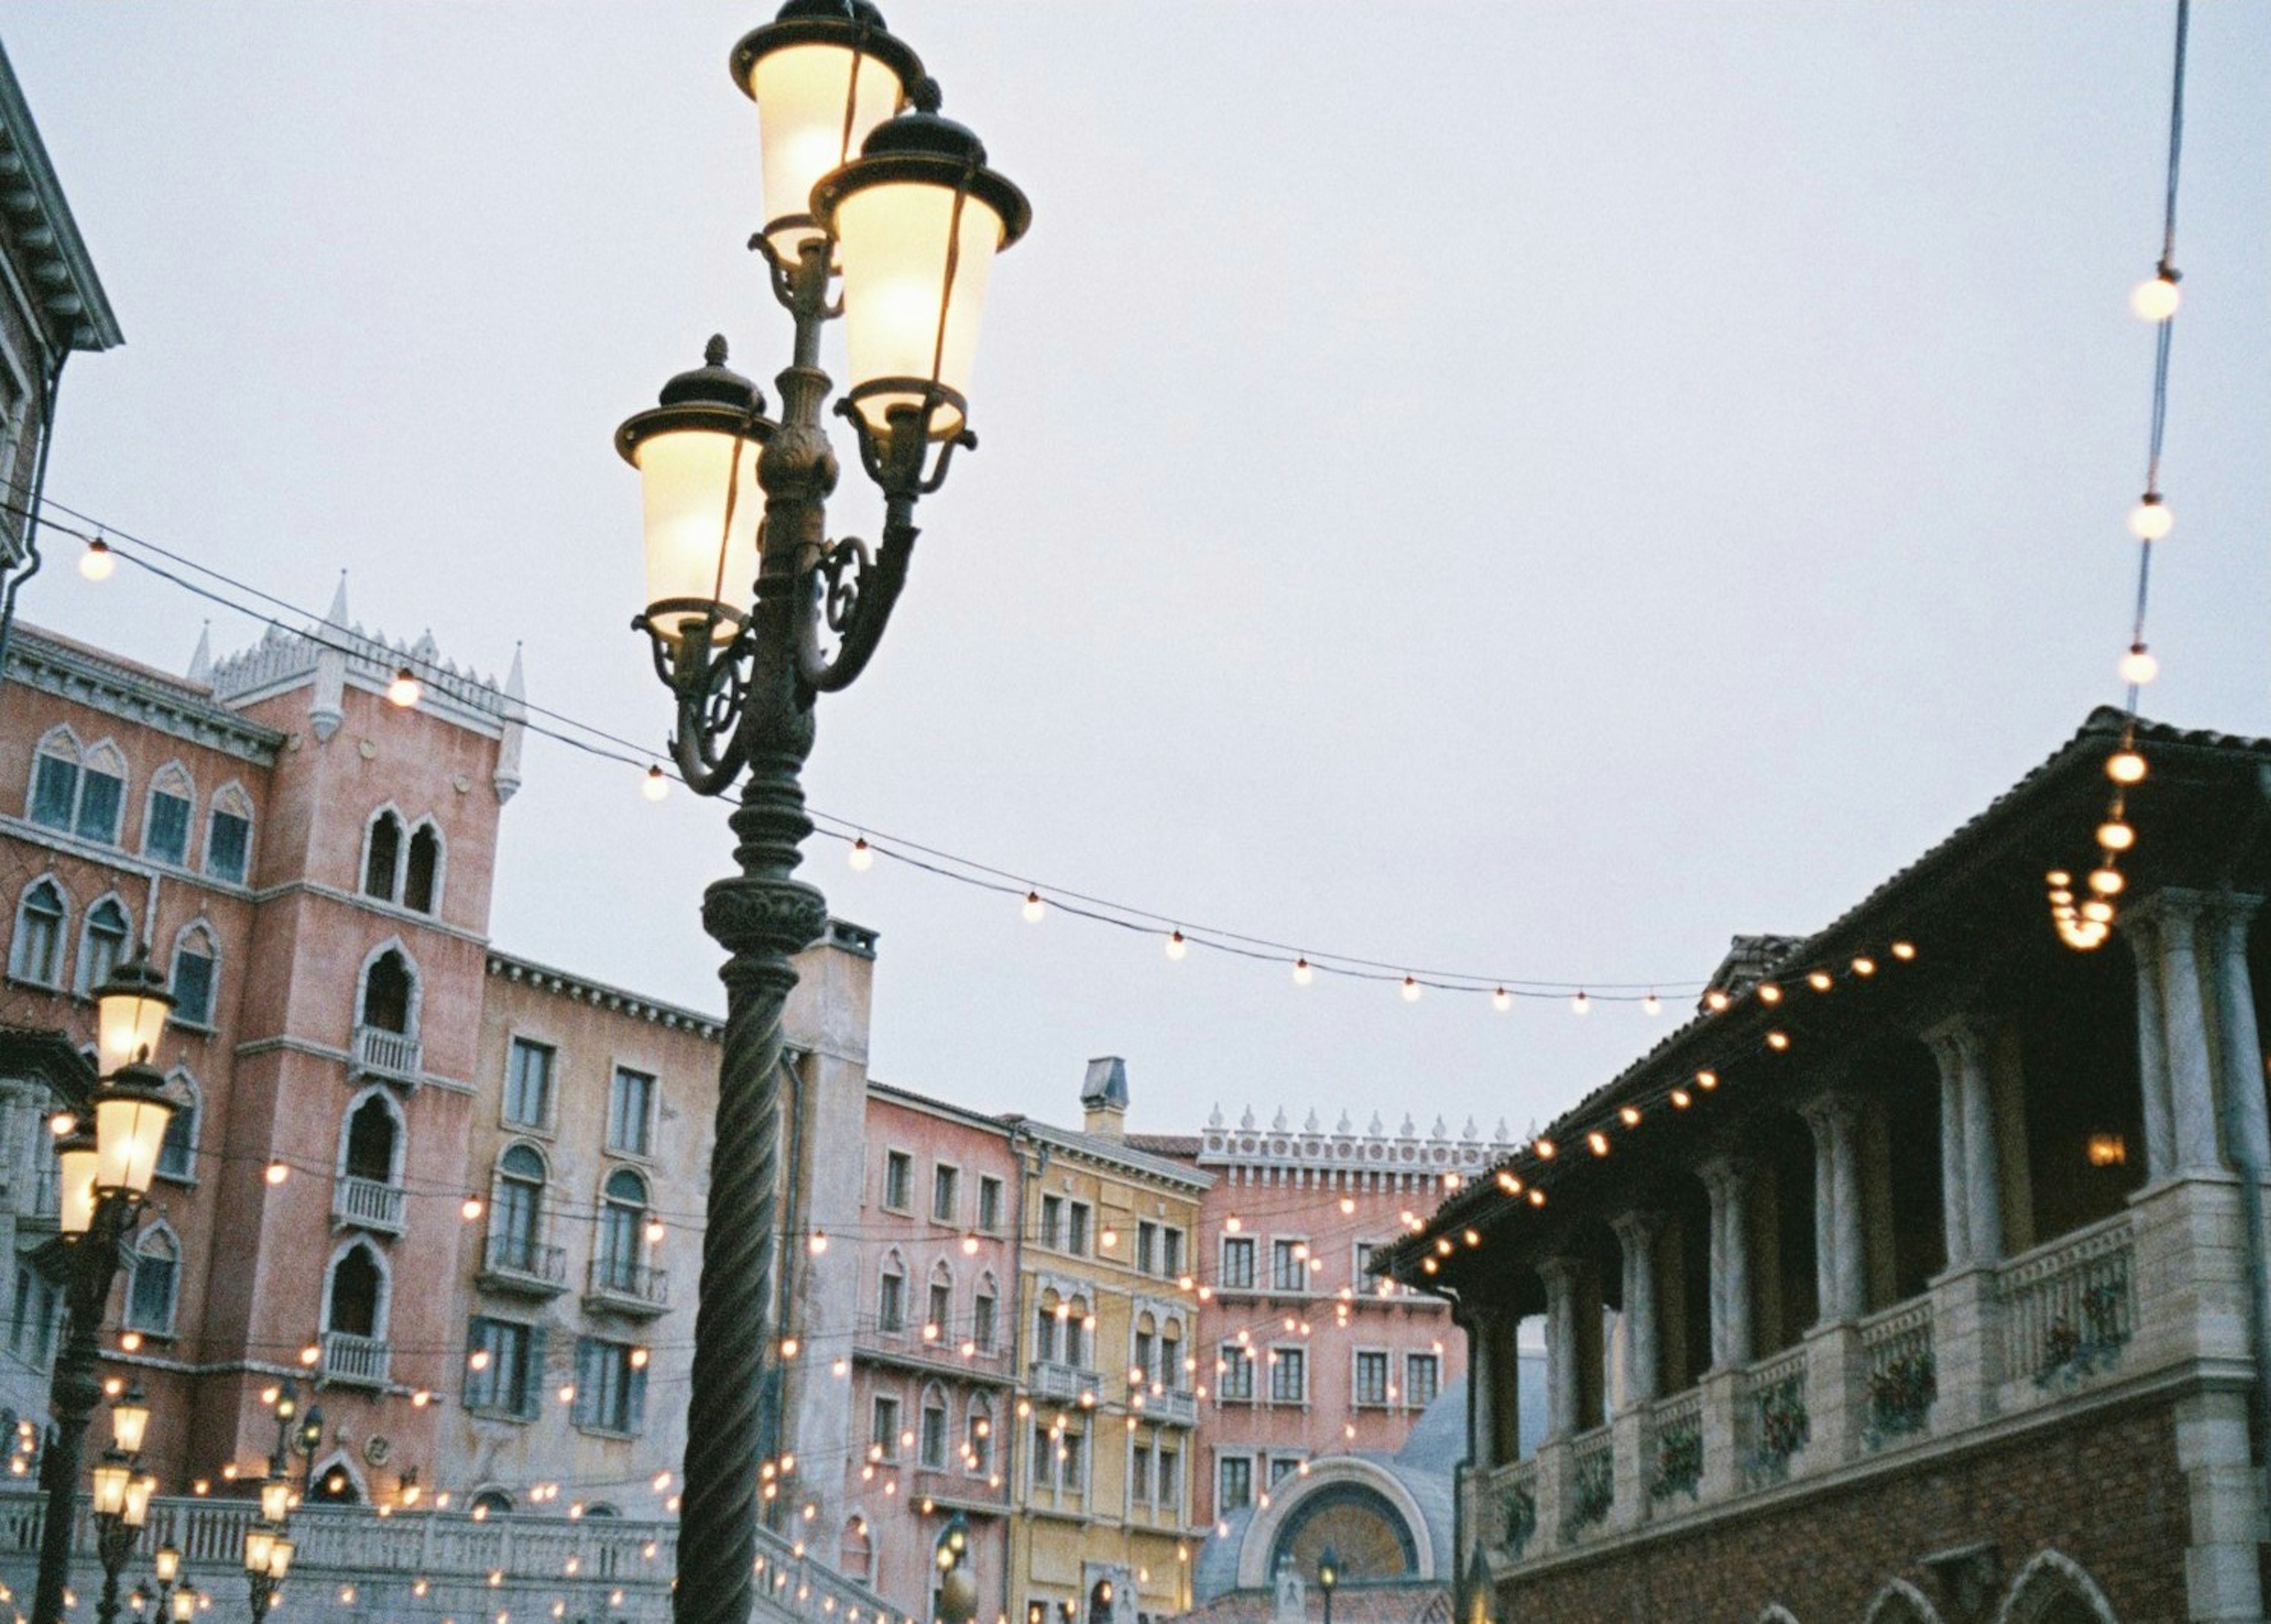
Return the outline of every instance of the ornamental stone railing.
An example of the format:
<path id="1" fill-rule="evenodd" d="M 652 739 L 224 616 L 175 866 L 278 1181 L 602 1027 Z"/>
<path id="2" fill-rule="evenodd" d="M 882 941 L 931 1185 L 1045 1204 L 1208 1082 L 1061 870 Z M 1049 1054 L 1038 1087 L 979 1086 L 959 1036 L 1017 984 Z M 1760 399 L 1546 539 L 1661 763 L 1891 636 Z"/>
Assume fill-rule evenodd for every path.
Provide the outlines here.
<path id="1" fill-rule="evenodd" d="M 1757 1362 L 1741 1374 L 1738 1389 L 1744 1480 L 1754 1486 L 1782 1481 L 1790 1475 L 1792 1461 L 1804 1449 L 1811 1435 L 1807 1374 L 1807 1350 L 1802 1343 Z"/>
<path id="2" fill-rule="evenodd" d="M 335 1181 L 331 1215 L 338 1223 L 391 1235 L 399 1235 L 404 1230 L 405 1193 L 401 1187 L 381 1181 L 353 1175 L 343 1175 Z"/>
<path id="3" fill-rule="evenodd" d="M 323 1332 L 320 1345 L 322 1374 L 326 1380 L 348 1385 L 382 1387 L 387 1383 L 390 1367 L 390 1348 L 385 1339 L 334 1330 Z"/>
<path id="4" fill-rule="evenodd" d="M 284 1588 L 287 1613 L 349 1624 L 452 1617 L 472 1623 L 497 1617 L 605 1619 L 610 1624 L 666 1624 L 675 1561 L 674 1524 L 608 1518 L 506 1515 L 479 1520 L 460 1513 L 303 1506 L 291 1515 L 294 1566 Z M 153 1501 L 138 1550 L 124 1569 L 124 1588 L 150 1583 L 149 1553 L 163 1543 L 181 1550 L 182 1581 L 211 1596 L 214 1617 L 240 1616 L 248 1598 L 241 1557 L 244 1536 L 257 1510 L 249 1501 L 190 1498 Z M 756 1624 L 920 1624 L 892 1610 L 869 1590 L 820 1564 L 798 1543 L 762 1527 L 757 1531 Z M 19 1598 L 29 1598 L 34 1586 L 44 1498 L 26 1489 L 0 1489 L 0 1576 Z M 92 1511 L 83 1497 L 75 1517 L 71 1577 L 84 1611 L 101 1584 Z"/>
<path id="5" fill-rule="evenodd" d="M 2044 1391 L 2068 1389 L 2096 1378 L 2113 1367 L 2135 1332 L 2137 1317 L 2132 1278 L 2134 1243 L 2132 1222 L 2125 1212 L 2006 1263 L 1999 1272 L 2001 1374 L 2015 1401 L 2024 1403 L 2028 1386 Z"/>
<path id="6" fill-rule="evenodd" d="M 1703 1463 L 1702 1395 L 1700 1389 L 1692 1389 L 1654 1403 L 1649 1414 L 1643 1475 L 1649 1503 L 1693 1501 L 1700 1492 Z"/>
<path id="7" fill-rule="evenodd" d="M 1575 1540 L 1588 1530 L 1605 1524 L 1615 1501 L 1614 1464 L 1614 1440 L 1612 1427 L 1601 1427 L 1570 1439 L 1564 1487 L 1565 1501 L 1560 1533 L 1565 1543 Z"/>
<path id="8" fill-rule="evenodd" d="M 1033 1397 L 1053 1401 L 1077 1403 L 1083 1394 L 1100 1398 L 1104 1385 L 1100 1373 L 1057 1361 L 1035 1360 L 1029 1367 L 1029 1386 Z"/>
<path id="9" fill-rule="evenodd" d="M 1487 1509 L 1481 1513 L 1480 1531 L 1486 1545 L 1499 1548 L 1511 1560 L 1520 1561 L 1535 1544 L 1538 1527 L 1538 1463 L 1534 1456 L 1500 1469 L 1486 1481 L 1495 1501 L 1494 1516 Z"/>
<path id="10" fill-rule="evenodd" d="M 357 1072 L 415 1083 L 421 1076 L 421 1044 L 417 1036 L 368 1024 L 355 1026 L 354 1032 L 354 1060 Z"/>
<path id="11" fill-rule="evenodd" d="M 1859 1341 L 1863 1355 L 1865 1414 L 1861 1435 L 1864 1447 L 1873 1451 L 1897 1439 L 1926 1434 L 1938 1389 L 1932 1303 L 1928 1298 L 1912 1300 L 1863 1319 L 1859 1325 Z"/>
<path id="12" fill-rule="evenodd" d="M 1169 1388 L 1158 1392 L 1145 1390 L 1130 1396 L 1131 1406 L 1150 1419 L 1165 1424 L 1189 1427 L 1196 1425 L 1199 1404 L 1194 1392 Z"/>

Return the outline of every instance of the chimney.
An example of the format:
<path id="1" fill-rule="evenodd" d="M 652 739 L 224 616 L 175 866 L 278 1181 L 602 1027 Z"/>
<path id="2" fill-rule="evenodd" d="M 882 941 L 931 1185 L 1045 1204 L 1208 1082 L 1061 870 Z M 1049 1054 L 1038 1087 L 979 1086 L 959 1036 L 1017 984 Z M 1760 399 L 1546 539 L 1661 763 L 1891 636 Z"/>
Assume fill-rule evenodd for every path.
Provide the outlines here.
<path id="1" fill-rule="evenodd" d="M 1082 1094 L 1085 1131 L 1093 1136 L 1113 1140 L 1123 1139 L 1128 1096 L 1125 1061 L 1119 1056 L 1093 1058 L 1088 1062 Z"/>

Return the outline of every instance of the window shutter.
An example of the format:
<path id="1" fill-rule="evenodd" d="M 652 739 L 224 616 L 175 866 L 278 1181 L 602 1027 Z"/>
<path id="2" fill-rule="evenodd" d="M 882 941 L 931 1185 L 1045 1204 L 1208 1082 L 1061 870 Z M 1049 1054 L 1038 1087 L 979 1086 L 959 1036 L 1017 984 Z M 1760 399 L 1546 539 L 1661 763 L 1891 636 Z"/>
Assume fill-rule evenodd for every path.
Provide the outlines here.
<path id="1" fill-rule="evenodd" d="M 476 1408 L 487 1403 L 492 1378 L 488 1370 L 475 1371 L 472 1364 L 472 1354 L 485 1345 L 486 1320 L 476 1315 L 468 1323 L 462 1399 L 467 1408 Z"/>
<path id="2" fill-rule="evenodd" d="M 644 1367 L 629 1369 L 627 1404 L 629 1431 L 636 1434 L 644 1433 L 647 1370 Z"/>
<path id="3" fill-rule="evenodd" d="M 525 1369 L 520 1414 L 531 1419 L 540 1414 L 547 1372 L 547 1345 L 548 1327 L 540 1322 L 528 1328 Z"/>

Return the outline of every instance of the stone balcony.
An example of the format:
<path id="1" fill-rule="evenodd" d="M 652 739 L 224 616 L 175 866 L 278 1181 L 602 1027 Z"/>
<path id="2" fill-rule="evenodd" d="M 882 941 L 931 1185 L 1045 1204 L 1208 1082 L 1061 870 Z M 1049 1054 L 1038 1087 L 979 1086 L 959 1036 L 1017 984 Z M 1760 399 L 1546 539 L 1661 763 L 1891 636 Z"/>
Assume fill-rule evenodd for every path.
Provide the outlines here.
<path id="1" fill-rule="evenodd" d="M 1029 1389 L 1033 1398 L 1064 1403 L 1077 1403 L 1084 1393 L 1100 1401 L 1106 1389 L 1100 1373 L 1052 1360 L 1033 1360 L 1029 1368 Z"/>
<path id="2" fill-rule="evenodd" d="M 1941 1278 L 1927 1293 L 1859 1319 L 1819 1325 L 1796 1345 L 1736 1368 L 1711 1371 L 1697 1387 L 1619 1412 L 1607 1425 L 1548 1441 L 1530 1459 L 1469 1474 L 1463 1545 L 1478 1541 L 1499 1578 L 1715 1515 L 1724 1509 L 1896 1466 L 1910 1452 L 1959 1447 L 2058 1410 L 2099 1403 L 2131 1382 L 2148 1383 L 2214 1352 L 2237 1335 L 2222 1313 L 2194 1293 L 2154 1293 L 2143 1258 L 2174 1248 L 2208 1255 L 2237 1244 L 2237 1196 L 2230 1186 L 2201 1181 L 2148 1189 L 2129 1210 L 2006 1261 Z M 2204 1261 L 2195 1255 L 2166 1278 L 2197 1278 Z"/>
<path id="3" fill-rule="evenodd" d="M 343 1385 L 383 1388 L 387 1384 L 390 1368 L 390 1345 L 384 1339 L 338 1331 L 324 1331 L 320 1341 L 321 1374 L 325 1381 Z"/>
<path id="4" fill-rule="evenodd" d="M 1196 1427 L 1198 1419 L 1198 1401 L 1194 1392 L 1166 1388 L 1156 1392 L 1146 1389 L 1131 1392 L 1129 1401 L 1130 1409 L 1162 1424 L 1183 1427 Z"/>
<path id="5" fill-rule="evenodd" d="M 637 1318 L 654 1318 L 668 1310 L 668 1277 L 667 1270 L 599 1255 L 589 1263 L 584 1304 L 588 1311 L 614 1313 Z"/>
<path id="6" fill-rule="evenodd" d="M 485 1246 L 478 1283 L 491 1291 L 547 1298 L 555 1297 L 568 1289 L 564 1249 L 510 1234 L 491 1234 Z"/>
<path id="7" fill-rule="evenodd" d="M 354 1227 L 385 1235 L 398 1236 L 404 1232 L 405 1192 L 401 1187 L 385 1181 L 351 1175 L 341 1175 L 335 1182 L 331 1210 L 334 1223 L 343 1227 Z"/>
<path id="8" fill-rule="evenodd" d="M 354 1029 L 352 1054 L 354 1070 L 359 1075 L 376 1076 L 391 1081 L 415 1084 L 422 1078 L 421 1040 L 415 1036 L 370 1025 L 358 1025 Z"/>

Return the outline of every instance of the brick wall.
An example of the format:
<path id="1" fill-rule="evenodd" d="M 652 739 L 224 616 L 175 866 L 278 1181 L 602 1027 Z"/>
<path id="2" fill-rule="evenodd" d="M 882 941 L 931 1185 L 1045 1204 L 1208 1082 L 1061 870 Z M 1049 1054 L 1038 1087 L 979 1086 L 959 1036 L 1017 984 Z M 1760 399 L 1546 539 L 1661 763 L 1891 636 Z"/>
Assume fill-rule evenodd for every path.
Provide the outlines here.
<path id="1" fill-rule="evenodd" d="M 2184 1560 L 2191 1532 L 2185 1486 L 2178 1464 L 2172 1412 L 2164 1399 L 2146 1406 L 2102 1412 L 1841 1489 L 1825 1490 L 1746 1517 L 1734 1518 L 1502 1585 L 1499 1616 L 1511 1624 L 1548 1620 L 1563 1624 L 1754 1624 L 1768 1604 L 1781 1604 L 1802 1624 L 1860 1624 L 1868 1604 L 1890 1578 L 1903 1578 L 1940 1605 L 1937 1582 L 1920 1557 L 1988 1538 L 1999 1546 L 2000 1593 L 2036 1553 L 2052 1547 L 2081 1565 L 2100 1585 L 2123 1624 L 2178 1624 L 2185 1618 Z"/>

